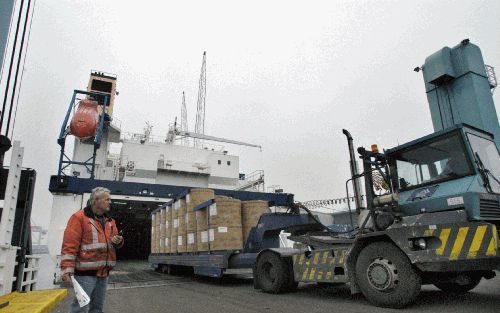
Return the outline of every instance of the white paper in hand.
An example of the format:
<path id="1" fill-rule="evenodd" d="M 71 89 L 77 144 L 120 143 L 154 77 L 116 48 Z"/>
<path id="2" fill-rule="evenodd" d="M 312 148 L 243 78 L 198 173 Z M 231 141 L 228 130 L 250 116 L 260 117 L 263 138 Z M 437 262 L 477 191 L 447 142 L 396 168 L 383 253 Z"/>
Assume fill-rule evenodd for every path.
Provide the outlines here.
<path id="1" fill-rule="evenodd" d="M 80 307 L 83 307 L 89 304 L 90 302 L 90 298 L 81 286 L 73 276 L 71 276 L 72 283 L 74 288 L 75 294 Z"/>

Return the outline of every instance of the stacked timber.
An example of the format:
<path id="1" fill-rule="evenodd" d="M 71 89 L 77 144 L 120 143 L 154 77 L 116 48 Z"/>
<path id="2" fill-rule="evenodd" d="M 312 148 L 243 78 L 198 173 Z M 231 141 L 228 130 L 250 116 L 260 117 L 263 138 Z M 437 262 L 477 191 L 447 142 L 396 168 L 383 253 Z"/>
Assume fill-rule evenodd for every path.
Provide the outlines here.
<path id="1" fill-rule="evenodd" d="M 172 226 L 170 240 L 170 252 L 173 253 L 177 253 L 178 231 L 178 225 L 179 227 L 178 218 L 178 207 L 175 201 L 172 205 L 171 213 L 172 219 Z"/>
<path id="2" fill-rule="evenodd" d="M 186 252 L 187 238 L 186 233 L 187 235 L 186 220 L 186 209 L 187 211 L 186 203 L 186 199 L 179 199 L 175 202 L 178 208 L 177 212 L 178 216 L 178 222 L 177 245 L 177 252 L 182 253 Z"/>
<path id="3" fill-rule="evenodd" d="M 243 201 L 242 203 L 241 212 L 242 226 L 243 242 L 244 244 L 247 240 L 250 232 L 252 228 L 257 226 L 259 220 L 261 215 L 265 213 L 270 213 L 269 205 L 267 201 L 255 200 L 251 201 Z"/>
<path id="4" fill-rule="evenodd" d="M 209 225 L 208 238 L 209 248 L 211 251 L 224 250 L 237 250 L 243 248 L 241 211 L 241 202 L 240 200 L 227 197 L 215 196 L 215 203 L 209 207 L 208 211 L 209 217 Z"/>

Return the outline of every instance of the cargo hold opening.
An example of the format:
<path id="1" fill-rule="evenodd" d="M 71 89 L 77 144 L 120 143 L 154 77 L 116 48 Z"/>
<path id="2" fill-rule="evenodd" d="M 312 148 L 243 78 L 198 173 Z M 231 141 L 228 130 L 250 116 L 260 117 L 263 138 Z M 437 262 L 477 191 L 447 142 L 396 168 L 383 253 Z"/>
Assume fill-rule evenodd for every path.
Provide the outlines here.
<path id="1" fill-rule="evenodd" d="M 117 260 L 147 260 L 150 253 L 151 243 L 151 220 L 150 215 L 152 211 L 167 201 L 152 201 L 144 200 L 144 197 L 124 197 L 116 198 L 112 195 L 112 201 L 109 215 L 114 219 L 119 230 L 123 230 L 123 235 L 126 242 L 122 248 L 117 250 Z M 154 198 L 150 200 L 158 200 Z"/>

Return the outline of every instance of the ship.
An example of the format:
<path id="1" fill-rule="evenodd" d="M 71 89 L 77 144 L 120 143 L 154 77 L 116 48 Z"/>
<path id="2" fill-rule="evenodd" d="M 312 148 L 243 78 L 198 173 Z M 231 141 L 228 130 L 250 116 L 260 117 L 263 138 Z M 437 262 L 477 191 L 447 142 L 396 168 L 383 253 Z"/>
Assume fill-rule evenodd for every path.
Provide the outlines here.
<path id="1" fill-rule="evenodd" d="M 127 245 L 117 253 L 120 260 L 146 260 L 150 251 L 151 222 L 150 215 L 153 210 L 191 188 L 212 188 L 231 196 L 235 191 L 242 197 L 247 199 L 267 197 L 272 203 L 286 203 L 282 200 L 291 195 L 280 193 L 265 193 L 264 170 L 256 170 L 248 174 L 240 172 L 239 156 L 230 154 L 222 144 L 239 145 L 260 149 L 259 145 L 192 132 L 180 128 L 176 121 L 169 125 L 168 132 L 162 137 L 153 135 L 151 125 L 147 124 L 142 133 L 123 132 L 121 124 L 112 114 L 115 104 L 117 76 L 100 71 L 91 71 L 87 90 L 75 90 L 61 129 L 58 142 L 61 148 L 58 173 L 51 177 L 49 189 L 53 196 L 48 243 L 49 254 L 55 260 L 60 253 L 64 229 L 70 216 L 87 205 L 91 189 L 97 186 L 107 187 L 112 193 L 112 202 L 109 213 L 116 221 L 119 229 L 123 230 L 127 239 Z M 71 158 L 66 147 L 70 137 L 74 137 Z"/>

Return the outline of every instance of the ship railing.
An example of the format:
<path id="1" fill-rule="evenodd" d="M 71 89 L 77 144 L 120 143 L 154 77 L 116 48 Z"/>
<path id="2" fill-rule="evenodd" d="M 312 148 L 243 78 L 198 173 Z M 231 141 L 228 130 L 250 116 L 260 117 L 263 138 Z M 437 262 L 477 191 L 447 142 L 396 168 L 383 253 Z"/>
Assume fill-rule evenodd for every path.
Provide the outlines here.
<path id="1" fill-rule="evenodd" d="M 200 140 L 199 145 L 198 147 L 201 149 L 219 152 L 223 152 L 225 150 L 225 146 L 219 144 L 209 143 L 205 142 L 207 141 Z M 195 138 L 192 138 L 184 136 L 176 136 L 175 140 L 175 144 L 190 147 L 194 147 L 195 145 Z"/>
<path id="2" fill-rule="evenodd" d="M 253 181 L 264 178 L 264 170 L 257 170 L 253 172 L 252 172 L 249 174 L 242 176 L 240 176 L 240 180 L 247 181 Z"/>
<path id="3" fill-rule="evenodd" d="M 495 72 L 494 67 L 489 65 L 485 65 L 485 68 L 489 83 L 491 90 L 492 94 L 493 93 L 498 84 L 498 83 Z"/>
<path id="4" fill-rule="evenodd" d="M 26 261 L 23 268 L 19 272 L 18 278 L 20 277 L 23 279 L 20 281 L 18 281 L 17 290 L 19 292 L 25 292 L 29 291 L 36 290 L 36 287 L 38 272 L 40 268 L 39 263 L 41 257 L 32 255 L 25 255 Z"/>
<path id="5" fill-rule="evenodd" d="M 247 175 L 240 175 L 240 185 L 234 190 L 247 190 L 260 191 L 264 191 L 265 187 L 264 180 L 264 171 L 262 170 L 257 170 Z"/>
<path id="6" fill-rule="evenodd" d="M 167 142 L 167 137 L 163 136 L 155 135 L 151 134 L 147 136 L 143 133 L 122 132 L 121 137 L 122 141 L 123 140 L 135 141 L 143 143 L 147 142 L 156 143 L 160 143 L 162 144 Z M 223 152 L 225 148 L 223 145 L 214 144 L 210 143 L 203 142 L 199 149 L 201 149 L 218 152 Z M 193 147 L 194 145 L 194 139 L 190 138 L 182 137 L 177 137 L 175 140 L 175 144 L 184 146 Z M 182 139 L 187 139 L 183 142 Z"/>
<path id="7" fill-rule="evenodd" d="M 112 172 L 111 177 L 107 177 L 107 179 L 117 180 L 119 176 L 119 169 L 122 165 L 122 155 L 118 153 L 108 153 L 106 163 L 106 170 L 108 169 L 112 169 Z"/>
<path id="8" fill-rule="evenodd" d="M 94 75 L 104 77 L 108 77 L 116 79 L 117 77 L 117 75 L 112 73 L 101 71 L 95 70 L 91 70 L 91 74 Z"/>
<path id="9" fill-rule="evenodd" d="M 225 147 L 222 145 L 215 144 L 203 143 L 201 146 L 202 149 L 213 151 L 220 152 L 224 151 Z"/>
<path id="10" fill-rule="evenodd" d="M 166 139 L 166 136 L 161 136 L 150 134 L 147 136 L 143 133 L 122 132 L 121 137 L 122 140 L 137 141 L 141 143 L 149 142 L 154 143 L 165 143 Z"/>
<path id="11" fill-rule="evenodd" d="M 121 155 L 117 153 L 108 153 L 108 158 L 109 160 L 118 161 L 121 159 Z"/>

